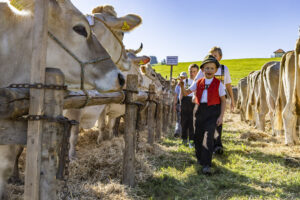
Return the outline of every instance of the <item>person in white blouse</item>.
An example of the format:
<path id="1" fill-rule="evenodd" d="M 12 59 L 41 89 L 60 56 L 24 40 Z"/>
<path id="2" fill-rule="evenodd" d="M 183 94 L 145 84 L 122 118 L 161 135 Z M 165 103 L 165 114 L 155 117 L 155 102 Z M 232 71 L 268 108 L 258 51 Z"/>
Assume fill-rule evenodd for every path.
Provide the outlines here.
<path id="1" fill-rule="evenodd" d="M 202 171 L 205 174 L 211 174 L 211 164 L 212 156 L 214 148 L 214 134 L 216 127 L 223 123 L 223 118 L 225 110 L 226 99 L 225 98 L 225 88 L 221 81 L 215 78 L 215 74 L 217 71 L 220 65 L 217 59 L 211 55 L 207 55 L 203 61 L 200 67 L 204 73 L 204 77 L 195 82 L 187 89 L 184 88 L 184 84 L 183 80 L 180 80 L 181 91 L 185 97 L 193 92 L 196 92 L 195 103 L 199 104 L 195 114 L 195 133 L 194 138 L 196 154 L 197 159 L 199 164 L 203 166 Z"/>

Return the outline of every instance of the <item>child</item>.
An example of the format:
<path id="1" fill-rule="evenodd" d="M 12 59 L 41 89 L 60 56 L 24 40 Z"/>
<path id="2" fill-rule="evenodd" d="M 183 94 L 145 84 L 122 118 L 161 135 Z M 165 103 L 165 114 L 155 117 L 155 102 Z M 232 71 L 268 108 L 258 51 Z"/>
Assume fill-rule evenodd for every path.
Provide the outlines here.
<path id="1" fill-rule="evenodd" d="M 232 88 L 231 83 L 231 79 L 229 71 L 226 65 L 220 65 L 217 72 L 216 71 L 215 77 L 218 79 L 225 85 L 227 93 L 231 100 L 231 110 L 232 112 L 234 111 L 235 103 Z M 214 142 L 214 152 L 218 154 L 223 154 L 223 147 L 221 139 L 222 133 L 222 123 L 221 125 L 217 127 L 216 132 L 217 130 L 217 137 L 215 137 Z M 210 54 L 216 58 L 219 63 L 222 58 L 222 51 L 220 47 L 216 47 L 216 46 L 212 48 L 211 48 L 209 52 L 209 54 Z M 195 79 L 196 80 L 203 78 L 204 76 L 203 72 L 200 70 L 197 75 Z"/>
<path id="2" fill-rule="evenodd" d="M 203 165 L 202 172 L 205 174 L 211 174 L 211 163 L 213 151 L 214 134 L 216 127 L 223 123 L 223 118 L 225 110 L 225 102 L 226 104 L 225 94 L 226 94 L 224 85 L 217 79 L 214 76 L 218 69 L 220 65 L 216 58 L 211 55 L 207 55 L 203 61 L 200 67 L 204 73 L 204 78 L 200 79 L 192 84 L 187 90 L 184 88 L 184 84 L 181 79 L 180 82 L 181 90 L 185 96 L 191 94 L 189 93 L 195 92 L 196 94 L 195 102 L 199 105 L 195 114 L 195 134 L 194 139 L 196 152 L 196 156 L 199 164 Z"/>

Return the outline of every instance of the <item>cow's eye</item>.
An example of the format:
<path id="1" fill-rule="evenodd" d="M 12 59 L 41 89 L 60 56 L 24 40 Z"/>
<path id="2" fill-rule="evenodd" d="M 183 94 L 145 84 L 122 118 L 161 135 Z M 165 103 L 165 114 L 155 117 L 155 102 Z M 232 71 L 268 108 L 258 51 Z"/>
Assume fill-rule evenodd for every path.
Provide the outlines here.
<path id="1" fill-rule="evenodd" d="M 88 35 L 85 27 L 81 25 L 76 25 L 78 26 L 74 26 L 73 29 L 75 32 L 87 38 Z"/>

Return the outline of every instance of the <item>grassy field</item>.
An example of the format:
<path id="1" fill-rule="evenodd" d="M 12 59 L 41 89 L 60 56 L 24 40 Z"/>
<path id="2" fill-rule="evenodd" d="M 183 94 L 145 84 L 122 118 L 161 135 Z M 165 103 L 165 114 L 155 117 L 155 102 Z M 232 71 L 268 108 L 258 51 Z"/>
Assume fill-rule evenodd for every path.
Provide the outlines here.
<path id="1" fill-rule="evenodd" d="M 214 175 L 208 177 L 200 173 L 201 169 L 197 163 L 194 154 L 194 150 L 181 144 L 181 141 L 172 137 L 166 139 L 160 144 L 168 149 L 166 154 L 151 158 L 151 162 L 156 166 L 156 170 L 150 178 L 139 184 L 135 191 L 136 195 L 145 199 L 178 200 L 185 200 L 189 199 L 194 200 L 210 199 L 214 200 L 229 199 L 300 199 L 300 147 L 287 147 L 282 144 L 280 138 L 275 138 L 265 133 L 260 132 L 252 128 L 245 124 L 237 123 L 238 115 L 230 116 L 225 122 L 223 141 L 225 145 L 225 152 L 223 156 L 213 156 L 213 163 Z"/>
<path id="2" fill-rule="evenodd" d="M 237 85 L 238 81 L 242 78 L 246 76 L 252 71 L 261 69 L 262 65 L 266 63 L 266 62 L 275 61 L 280 61 L 281 58 L 249 58 L 247 59 L 240 59 L 222 60 L 221 63 L 222 64 L 226 65 L 229 69 L 232 81 L 232 85 Z M 194 62 L 189 62 L 179 63 L 179 65 L 173 67 L 173 77 L 177 77 L 180 73 L 180 72 L 184 71 L 188 72 L 188 66 L 192 63 L 201 64 L 201 61 L 196 61 Z M 153 67 L 157 72 L 162 73 L 163 77 L 170 76 L 170 66 L 164 65 L 156 65 Z"/>

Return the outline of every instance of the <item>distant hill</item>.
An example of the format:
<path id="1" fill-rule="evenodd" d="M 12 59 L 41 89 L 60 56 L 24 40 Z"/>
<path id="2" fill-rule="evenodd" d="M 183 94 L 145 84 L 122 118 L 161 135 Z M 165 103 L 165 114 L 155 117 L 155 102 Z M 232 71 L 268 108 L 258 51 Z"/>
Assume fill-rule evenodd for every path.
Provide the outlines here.
<path id="1" fill-rule="evenodd" d="M 260 70 L 263 65 L 267 62 L 274 61 L 279 61 L 282 59 L 280 58 L 248 58 L 246 59 L 237 59 L 225 60 L 221 60 L 221 64 L 222 64 L 226 65 L 229 69 L 232 81 L 232 85 L 237 85 L 238 81 L 242 78 L 246 76 L 252 71 L 256 70 Z M 187 62 L 179 63 L 178 66 L 173 66 L 173 76 L 171 77 L 177 77 L 180 73 L 180 72 L 184 71 L 188 72 L 188 68 L 190 64 L 195 63 L 199 65 L 201 64 L 201 61 L 197 61 L 193 62 Z M 170 66 L 164 65 L 154 65 L 153 68 L 157 71 L 155 72 L 161 73 L 163 77 L 168 77 L 169 79 L 170 73 Z"/>

